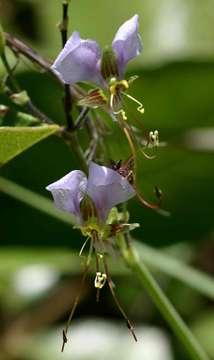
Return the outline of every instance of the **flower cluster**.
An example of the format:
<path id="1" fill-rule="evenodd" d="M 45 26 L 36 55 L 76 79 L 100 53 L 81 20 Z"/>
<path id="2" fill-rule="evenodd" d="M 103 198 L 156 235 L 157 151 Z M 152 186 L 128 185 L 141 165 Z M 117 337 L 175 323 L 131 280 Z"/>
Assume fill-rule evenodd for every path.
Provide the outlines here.
<path id="1" fill-rule="evenodd" d="M 142 42 L 138 30 L 138 15 L 134 15 L 119 28 L 110 47 L 105 48 L 102 53 L 97 41 L 81 39 L 78 32 L 74 32 L 53 64 L 52 69 L 65 84 L 72 84 L 84 81 L 90 82 L 95 86 L 78 101 L 78 105 L 90 108 L 102 107 L 115 120 L 119 122 L 128 140 L 133 153 L 127 162 L 118 161 L 110 167 L 102 166 L 92 161 L 89 162 L 88 178 L 82 170 L 73 170 L 59 180 L 46 187 L 52 193 L 56 207 L 71 214 L 75 217 L 76 225 L 87 239 L 90 239 L 90 248 L 88 258 L 89 260 L 93 251 L 96 259 L 96 276 L 93 284 L 97 290 L 97 299 L 99 299 L 99 290 L 107 283 L 118 307 L 135 339 L 136 337 L 133 329 L 115 294 L 113 283 L 110 277 L 106 257 L 108 248 L 113 248 L 121 235 L 134 229 L 139 224 L 128 224 L 129 214 L 125 209 L 120 213 L 115 206 L 124 203 L 136 195 L 147 206 L 155 208 L 154 206 L 145 201 L 143 197 L 139 195 L 134 181 L 135 149 L 133 144 L 134 134 L 131 126 L 126 123 L 127 117 L 123 107 L 123 96 L 127 96 L 138 104 L 138 111 L 143 114 L 144 110 L 140 102 L 127 93 L 130 84 L 136 77 L 125 80 L 125 68 L 128 62 L 139 54 L 142 49 Z M 149 137 L 152 146 L 158 146 L 158 132 L 150 132 Z M 67 340 L 66 336 L 67 328 L 63 335 L 63 348 Z M 103 271 L 100 270 L 100 264 Z"/>

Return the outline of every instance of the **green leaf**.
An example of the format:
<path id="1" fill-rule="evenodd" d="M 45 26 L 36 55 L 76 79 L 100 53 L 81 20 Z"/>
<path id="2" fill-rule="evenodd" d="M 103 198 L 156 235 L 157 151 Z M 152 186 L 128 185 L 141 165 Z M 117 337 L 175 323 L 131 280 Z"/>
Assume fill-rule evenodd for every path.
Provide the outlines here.
<path id="1" fill-rule="evenodd" d="M 45 125 L 37 127 L 0 127 L 0 167 L 16 156 L 36 143 L 56 132 L 60 127 L 57 125 Z"/>

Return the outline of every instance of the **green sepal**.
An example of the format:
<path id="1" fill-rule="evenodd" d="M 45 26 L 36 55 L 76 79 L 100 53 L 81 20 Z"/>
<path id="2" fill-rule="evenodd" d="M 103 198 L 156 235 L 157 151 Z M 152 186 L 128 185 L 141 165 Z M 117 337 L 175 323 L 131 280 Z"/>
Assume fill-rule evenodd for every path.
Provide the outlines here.
<path id="1" fill-rule="evenodd" d="M 107 239 L 108 238 L 113 237 L 120 233 L 124 233 L 129 232 L 141 226 L 137 223 L 128 223 L 129 219 L 129 212 L 127 211 L 119 212 L 117 208 L 115 207 L 113 208 L 112 208 L 108 216 L 108 218 L 105 226 L 103 229 L 103 235 L 102 233 L 103 238 Z"/>
<path id="2" fill-rule="evenodd" d="M 80 209 L 83 221 L 86 223 L 92 219 L 97 219 L 97 212 L 96 207 L 94 203 L 91 198 L 87 195 L 86 194 L 80 204 Z"/>
<path id="3" fill-rule="evenodd" d="M 98 88 L 92 90 L 90 90 L 87 95 L 78 101 L 78 105 L 85 107 L 95 108 L 102 107 L 106 106 L 108 102 L 107 99 L 107 98 L 102 90 Z"/>
<path id="4" fill-rule="evenodd" d="M 113 78 L 117 78 L 119 77 L 119 73 L 117 61 L 115 53 L 111 47 L 106 47 L 103 51 L 101 62 L 101 73 L 102 75 L 105 80 Z"/>

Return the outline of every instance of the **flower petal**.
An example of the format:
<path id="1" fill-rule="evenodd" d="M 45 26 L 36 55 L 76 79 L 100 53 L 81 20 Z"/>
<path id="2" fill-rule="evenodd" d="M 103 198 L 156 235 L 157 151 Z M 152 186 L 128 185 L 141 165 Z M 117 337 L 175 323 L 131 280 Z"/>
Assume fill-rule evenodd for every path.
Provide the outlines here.
<path id="1" fill-rule="evenodd" d="M 84 196 L 86 190 L 87 184 L 87 180 L 86 176 L 82 171 L 78 170 L 74 170 L 69 173 L 63 177 L 59 180 L 53 183 L 45 188 L 52 193 L 56 207 L 64 211 L 72 213 L 80 219 L 81 218 L 80 211 L 80 203 Z"/>
<path id="2" fill-rule="evenodd" d="M 99 46 L 97 42 L 89 39 L 85 40 L 81 39 L 78 32 L 74 32 L 65 45 L 63 49 L 60 53 L 52 66 L 52 68 L 63 81 L 68 84 L 76 83 L 82 81 L 90 81 L 96 83 L 100 85 L 102 81 L 99 68 L 99 64 L 101 56 L 101 52 Z"/>
<path id="3" fill-rule="evenodd" d="M 138 15 L 135 15 L 130 19 L 123 24 L 118 30 L 112 42 L 112 46 L 116 54 L 120 71 L 120 76 L 123 76 L 124 69 L 128 61 L 140 54 L 142 47 L 142 43 L 140 35 L 138 31 Z"/>
<path id="4" fill-rule="evenodd" d="M 136 193 L 134 189 L 127 180 L 115 171 L 107 167 L 98 165 L 90 161 L 89 170 L 89 175 L 87 189 L 87 193 L 91 198 L 95 204 L 100 219 L 104 221 L 112 207 L 118 204 L 126 201 L 133 197 Z"/>

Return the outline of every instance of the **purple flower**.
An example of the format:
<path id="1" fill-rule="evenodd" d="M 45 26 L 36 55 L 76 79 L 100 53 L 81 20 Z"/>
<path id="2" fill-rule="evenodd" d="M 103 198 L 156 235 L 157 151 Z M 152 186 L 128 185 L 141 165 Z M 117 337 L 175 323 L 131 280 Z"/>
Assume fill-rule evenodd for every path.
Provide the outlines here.
<path id="1" fill-rule="evenodd" d="M 142 45 L 140 36 L 138 32 L 138 15 L 135 15 L 121 26 L 118 30 L 113 40 L 112 45 L 113 55 L 115 58 L 115 62 L 112 68 L 111 63 L 107 64 L 108 68 L 103 71 L 101 51 L 99 46 L 96 41 L 88 39 L 86 40 L 81 39 L 78 32 L 74 32 L 58 56 L 53 65 L 52 68 L 65 83 L 70 84 L 82 81 L 87 81 L 95 83 L 100 86 L 106 87 L 106 80 L 109 75 L 118 79 L 123 79 L 126 64 L 140 53 L 142 49 Z M 107 75 L 106 70 L 113 70 L 112 74 L 107 71 Z"/>
<path id="2" fill-rule="evenodd" d="M 114 170 L 97 164 L 93 162 L 90 162 L 88 179 L 82 171 L 78 170 L 72 171 L 55 183 L 48 185 L 46 189 L 52 193 L 56 207 L 64 211 L 70 212 L 72 214 L 76 217 L 78 223 L 82 223 L 83 219 L 80 205 L 85 197 L 89 197 L 95 206 L 98 219 L 98 221 L 104 222 L 106 219 L 111 208 L 118 204 L 126 201 L 133 197 L 136 193 L 133 187 L 129 183 L 127 179 Z"/>

